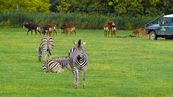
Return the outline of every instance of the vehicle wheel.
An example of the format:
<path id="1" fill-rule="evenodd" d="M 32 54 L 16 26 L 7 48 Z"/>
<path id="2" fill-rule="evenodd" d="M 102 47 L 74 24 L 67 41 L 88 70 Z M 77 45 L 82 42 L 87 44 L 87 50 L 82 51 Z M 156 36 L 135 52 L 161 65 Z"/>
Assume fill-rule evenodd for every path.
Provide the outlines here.
<path id="1" fill-rule="evenodd" d="M 151 40 L 157 40 L 157 36 L 153 30 L 151 33 L 150 31 L 149 38 Z"/>

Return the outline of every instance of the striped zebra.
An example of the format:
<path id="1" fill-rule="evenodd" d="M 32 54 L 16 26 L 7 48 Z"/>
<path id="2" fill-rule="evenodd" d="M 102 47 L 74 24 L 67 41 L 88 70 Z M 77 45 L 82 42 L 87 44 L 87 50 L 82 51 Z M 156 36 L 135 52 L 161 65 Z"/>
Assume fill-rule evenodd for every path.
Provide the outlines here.
<path id="1" fill-rule="evenodd" d="M 39 45 L 38 52 L 38 58 L 40 62 L 43 55 L 43 61 L 46 62 L 46 58 L 48 54 L 48 58 L 51 54 L 52 56 L 52 50 L 54 46 L 54 41 L 52 37 L 44 35 L 41 40 L 40 47 Z"/>
<path id="2" fill-rule="evenodd" d="M 43 66 L 43 71 L 48 72 L 63 72 L 65 67 L 66 68 L 69 70 L 71 70 L 71 67 L 69 65 L 69 57 L 67 56 L 63 56 L 65 57 L 59 57 L 48 60 L 47 63 L 46 62 Z"/>
<path id="3" fill-rule="evenodd" d="M 82 43 L 80 39 L 77 44 L 75 41 L 74 45 L 75 43 L 75 47 L 69 50 L 70 63 L 71 69 L 72 67 L 73 79 L 73 84 L 75 88 L 78 88 L 79 84 L 79 72 L 82 71 L 83 83 L 83 88 L 85 88 L 86 70 L 87 71 L 88 58 L 87 54 L 83 47 L 85 44 L 83 41 Z"/>

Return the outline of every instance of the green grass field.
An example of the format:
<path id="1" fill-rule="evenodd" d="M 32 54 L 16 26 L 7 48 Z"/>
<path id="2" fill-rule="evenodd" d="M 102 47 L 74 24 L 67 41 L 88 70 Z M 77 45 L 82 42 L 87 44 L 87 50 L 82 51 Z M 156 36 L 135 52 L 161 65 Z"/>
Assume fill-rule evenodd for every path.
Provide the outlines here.
<path id="1" fill-rule="evenodd" d="M 26 36 L 26 29 L 18 28 L 1 28 L 0 31 L 0 97 L 126 97 L 124 96 L 133 97 L 142 97 L 146 96 L 155 97 L 173 97 L 173 40 L 168 40 L 160 39 L 156 41 L 152 41 L 148 40 L 148 37 L 141 38 L 133 37 L 129 37 L 130 31 L 117 31 L 117 38 L 103 38 L 103 30 L 78 30 L 76 36 L 69 36 L 61 35 L 59 32 L 57 36 L 54 36 L 55 42 L 55 46 L 53 50 L 53 56 L 51 57 L 63 56 L 67 55 L 69 49 L 73 47 L 73 41 L 77 41 L 79 38 L 87 42 L 85 47 L 89 56 L 89 60 L 87 76 L 87 82 L 86 89 L 82 89 L 82 85 L 77 89 L 72 88 L 72 73 L 66 69 L 63 73 L 44 73 L 42 70 L 42 63 L 38 61 L 37 54 L 37 49 L 40 42 L 41 36 L 30 35 Z"/>

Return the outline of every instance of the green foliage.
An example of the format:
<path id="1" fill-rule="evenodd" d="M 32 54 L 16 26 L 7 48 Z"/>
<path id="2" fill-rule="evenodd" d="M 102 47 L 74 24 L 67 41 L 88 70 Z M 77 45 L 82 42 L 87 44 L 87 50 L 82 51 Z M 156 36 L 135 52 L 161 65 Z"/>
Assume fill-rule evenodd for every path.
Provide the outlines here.
<path id="1" fill-rule="evenodd" d="M 63 56 L 68 54 L 68 50 L 74 46 L 73 41 L 77 41 L 79 39 L 83 39 L 86 43 L 85 47 L 89 56 L 89 60 L 88 69 L 86 76 L 86 89 L 82 89 L 82 85 L 77 89 L 73 89 L 72 84 L 72 80 L 73 80 L 71 71 L 66 70 L 62 73 L 44 73 L 42 70 L 42 63 L 38 61 L 37 56 L 37 49 L 40 42 L 41 36 L 30 35 L 26 36 L 26 29 L 18 28 L 0 28 L 0 37 L 1 41 L 0 50 L 0 95 L 3 97 L 173 97 L 173 71 L 172 58 L 173 48 L 172 41 L 167 41 L 160 39 L 156 41 L 152 41 L 148 40 L 148 37 L 140 38 L 129 37 L 130 31 L 117 31 L 117 38 L 104 38 L 103 30 L 77 30 L 77 36 L 66 36 L 58 33 L 58 35 L 53 37 L 55 40 L 55 46 L 53 50 L 52 57 Z M 83 82 L 80 79 L 80 85 Z M 58 32 L 61 31 L 57 28 Z"/>
<path id="2" fill-rule="evenodd" d="M 166 14 L 170 13 L 173 9 L 172 4 L 173 4 L 171 0 L 134 0 L 50 0 L 51 6 L 50 10 L 54 12 L 83 12 L 88 13 L 93 12 L 98 13 L 100 10 L 102 14 L 106 13 L 117 13 L 115 14 L 121 16 L 125 16 L 146 15 L 152 15 L 165 13 Z"/>
<path id="3" fill-rule="evenodd" d="M 57 25 L 59 28 L 61 24 L 66 23 L 71 23 L 76 24 L 77 28 L 88 29 L 102 29 L 105 22 L 110 21 L 108 20 L 113 20 L 119 29 L 131 29 L 139 27 L 144 27 L 145 24 L 150 21 L 157 16 L 152 17 L 142 16 L 131 17 L 125 16 L 124 17 L 111 15 L 107 16 L 108 15 L 93 14 L 89 14 L 71 13 L 37 13 L 33 12 L 31 13 L 27 12 L 20 10 L 22 11 L 15 11 L 11 12 L 9 11 L 5 11 L 0 13 L 0 26 L 9 26 L 18 27 L 23 25 L 23 23 L 29 22 L 33 22 L 38 24 L 40 25 L 44 25 L 50 23 L 58 24 Z"/>
<path id="4" fill-rule="evenodd" d="M 173 4 L 172 0 L 129 0 L 11 0 L 3 1 L 5 0 L 0 0 L 0 5 L 1 11 L 8 10 L 12 10 L 12 11 L 21 9 L 25 10 L 29 12 L 50 12 L 48 11 L 55 12 L 76 12 L 93 13 L 91 12 L 104 14 L 107 13 L 113 13 L 119 16 L 126 16 L 145 15 L 156 15 L 165 13 L 166 14 L 172 12 L 173 8 L 172 4 Z"/>
<path id="5" fill-rule="evenodd" d="M 49 0 L 9 0 L 3 1 L 5 0 L 0 0 L 0 4 L 1 4 L 0 8 L 4 10 L 2 10 L 0 11 L 9 10 L 15 11 L 18 10 L 16 11 L 23 9 L 21 10 L 26 10 L 28 12 L 49 12 L 49 9 L 50 5 L 48 1 Z"/>

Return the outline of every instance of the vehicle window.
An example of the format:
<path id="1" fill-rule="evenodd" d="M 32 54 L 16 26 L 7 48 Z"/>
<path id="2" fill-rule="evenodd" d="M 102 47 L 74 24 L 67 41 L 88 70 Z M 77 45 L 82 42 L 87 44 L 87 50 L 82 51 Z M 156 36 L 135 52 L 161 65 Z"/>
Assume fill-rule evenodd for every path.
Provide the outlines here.
<path id="1" fill-rule="evenodd" d="M 159 24 L 162 25 L 169 23 L 168 22 L 167 18 L 162 18 L 159 20 Z"/>

